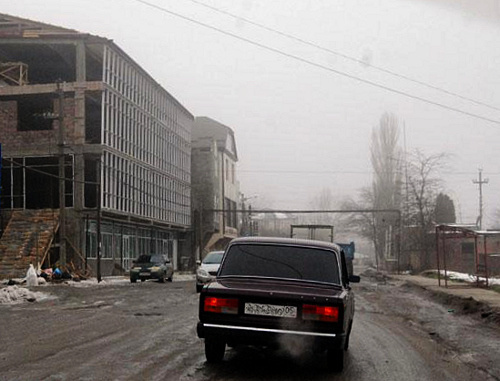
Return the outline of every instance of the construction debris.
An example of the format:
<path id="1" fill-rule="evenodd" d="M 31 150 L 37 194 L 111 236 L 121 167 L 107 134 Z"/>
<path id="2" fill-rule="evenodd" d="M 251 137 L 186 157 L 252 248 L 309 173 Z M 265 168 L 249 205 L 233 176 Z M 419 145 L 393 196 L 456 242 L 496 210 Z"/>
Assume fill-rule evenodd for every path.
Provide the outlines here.
<path id="1" fill-rule="evenodd" d="M 38 284 L 37 277 L 38 279 L 37 274 L 32 264 L 31 263 L 26 274 L 26 283 L 28 287 L 30 287 L 37 286 Z"/>

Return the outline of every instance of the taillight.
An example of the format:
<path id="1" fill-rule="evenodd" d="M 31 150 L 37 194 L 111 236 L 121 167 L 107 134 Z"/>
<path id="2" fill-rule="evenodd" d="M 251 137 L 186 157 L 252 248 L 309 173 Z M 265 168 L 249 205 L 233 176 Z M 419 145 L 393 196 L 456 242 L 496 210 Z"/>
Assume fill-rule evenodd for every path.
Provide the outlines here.
<path id="1" fill-rule="evenodd" d="M 302 307 L 302 314 L 303 320 L 310 320 L 330 322 L 337 322 L 339 315 L 339 311 L 338 307 L 329 306 L 325 306 L 311 305 L 307 304 Z"/>
<path id="2" fill-rule="evenodd" d="M 207 312 L 221 313 L 234 314 L 238 314 L 238 299 L 234 299 L 211 297 L 206 297 L 204 301 L 204 311 Z"/>

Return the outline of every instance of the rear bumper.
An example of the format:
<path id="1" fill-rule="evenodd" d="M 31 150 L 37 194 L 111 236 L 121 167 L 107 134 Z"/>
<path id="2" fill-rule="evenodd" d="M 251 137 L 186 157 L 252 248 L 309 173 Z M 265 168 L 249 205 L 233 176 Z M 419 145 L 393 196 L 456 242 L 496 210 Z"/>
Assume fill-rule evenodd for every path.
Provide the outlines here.
<path id="1" fill-rule="evenodd" d="M 288 339 L 299 339 L 308 344 L 325 349 L 344 348 L 346 335 L 343 333 L 328 333 L 294 330 L 290 330 L 244 326 L 237 326 L 198 322 L 197 333 L 199 338 L 214 338 L 222 340 L 230 344 L 268 345 L 279 344 Z"/>

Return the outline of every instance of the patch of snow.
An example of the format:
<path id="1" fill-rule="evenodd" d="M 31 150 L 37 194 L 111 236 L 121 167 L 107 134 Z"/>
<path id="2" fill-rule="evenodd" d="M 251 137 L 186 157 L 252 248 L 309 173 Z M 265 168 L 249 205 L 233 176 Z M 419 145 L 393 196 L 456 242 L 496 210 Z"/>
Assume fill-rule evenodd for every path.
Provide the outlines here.
<path id="1" fill-rule="evenodd" d="M 99 287 L 106 286 L 121 286 L 130 284 L 130 278 L 127 276 L 111 276 L 107 277 L 103 277 L 101 283 L 98 283 L 96 278 L 91 278 L 77 282 L 71 281 L 67 281 L 63 283 L 72 287 L 82 287 L 80 288 L 99 286 Z M 174 273 L 173 278 L 173 282 L 190 281 L 195 280 L 195 274 L 189 273 Z"/>
<path id="2" fill-rule="evenodd" d="M 100 283 L 97 282 L 97 278 L 91 278 L 77 282 L 69 280 L 70 281 L 63 282 L 63 284 L 68 285 L 72 287 L 82 288 L 98 286 L 100 287 L 104 286 L 117 285 L 125 285 L 131 282 L 129 279 L 122 276 L 113 276 L 111 277 L 106 277 L 102 279 Z"/>
<path id="3" fill-rule="evenodd" d="M 50 295 L 40 292 L 35 292 L 31 291 L 26 288 L 15 285 L 13 286 L 8 286 L 4 288 L 0 289 L 0 304 L 17 304 L 25 302 L 32 302 L 44 300 L 50 298 Z"/>
<path id="4" fill-rule="evenodd" d="M 450 280 L 458 280 L 470 283 L 474 283 L 477 281 L 477 277 L 471 274 L 467 274 L 453 271 L 447 271 L 446 273 Z M 488 283 L 491 285 L 500 285 L 500 278 L 490 278 L 492 277 L 488 278 Z M 485 282 L 486 278 L 482 277 L 478 277 L 480 282 Z M 444 270 L 440 270 L 441 276 L 445 274 Z"/>

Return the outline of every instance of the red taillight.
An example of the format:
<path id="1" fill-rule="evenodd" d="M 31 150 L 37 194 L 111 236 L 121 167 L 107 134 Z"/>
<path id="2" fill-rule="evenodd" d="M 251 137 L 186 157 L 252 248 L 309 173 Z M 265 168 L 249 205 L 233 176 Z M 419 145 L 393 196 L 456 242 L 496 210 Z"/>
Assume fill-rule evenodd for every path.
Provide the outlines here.
<path id="1" fill-rule="evenodd" d="M 211 297 L 206 297 L 204 301 L 204 311 L 207 312 L 221 313 L 236 314 L 238 313 L 238 300 L 236 299 L 221 298 Z"/>
<path id="2" fill-rule="evenodd" d="M 306 304 L 308 305 L 303 305 L 302 312 L 302 316 L 304 320 L 310 320 L 330 322 L 337 322 L 339 315 L 339 311 L 338 307 L 328 306 L 324 306 L 312 305 Z"/>

